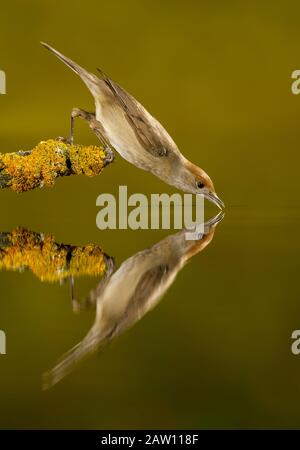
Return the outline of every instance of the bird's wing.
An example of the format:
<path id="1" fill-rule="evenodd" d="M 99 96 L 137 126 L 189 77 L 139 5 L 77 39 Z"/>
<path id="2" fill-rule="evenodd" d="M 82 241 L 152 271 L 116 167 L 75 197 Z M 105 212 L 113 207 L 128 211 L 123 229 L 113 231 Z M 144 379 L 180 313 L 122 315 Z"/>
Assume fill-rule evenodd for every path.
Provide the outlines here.
<path id="1" fill-rule="evenodd" d="M 145 272 L 139 281 L 134 291 L 122 318 L 117 328 L 120 329 L 125 329 L 127 328 L 145 315 L 153 307 L 156 302 L 162 295 L 168 287 L 169 285 L 166 281 L 170 276 L 168 264 L 162 264 L 152 268 Z"/>
<path id="2" fill-rule="evenodd" d="M 166 131 L 158 121 L 150 115 L 142 105 L 132 96 L 106 75 L 98 68 L 101 78 L 109 88 L 124 111 L 127 119 L 132 126 L 138 139 L 146 150 L 156 157 L 160 157 L 167 156 L 170 151 L 174 152 L 178 152 L 176 145 Z"/>

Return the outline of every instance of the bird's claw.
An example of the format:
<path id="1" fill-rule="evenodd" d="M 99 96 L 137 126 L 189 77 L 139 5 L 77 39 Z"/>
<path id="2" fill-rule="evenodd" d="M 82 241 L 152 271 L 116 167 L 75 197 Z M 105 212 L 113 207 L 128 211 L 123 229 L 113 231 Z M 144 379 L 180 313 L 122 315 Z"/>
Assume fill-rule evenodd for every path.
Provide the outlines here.
<path id="1" fill-rule="evenodd" d="M 113 152 L 109 147 L 105 147 L 104 151 L 105 153 L 104 166 L 108 165 L 109 164 L 114 160 L 115 156 Z"/>
<path id="2" fill-rule="evenodd" d="M 69 145 L 73 144 L 72 140 L 61 136 L 57 136 L 55 140 L 59 141 L 66 144 L 71 144 Z"/>

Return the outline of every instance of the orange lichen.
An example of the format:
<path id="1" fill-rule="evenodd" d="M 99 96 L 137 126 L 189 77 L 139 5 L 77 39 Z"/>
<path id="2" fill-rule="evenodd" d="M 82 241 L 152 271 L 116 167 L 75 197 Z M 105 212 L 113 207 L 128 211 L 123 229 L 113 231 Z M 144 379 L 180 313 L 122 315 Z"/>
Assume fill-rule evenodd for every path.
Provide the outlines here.
<path id="1" fill-rule="evenodd" d="M 106 258 L 100 247 L 92 244 L 82 247 L 60 244 L 55 243 L 53 235 L 45 235 L 29 231 L 22 228 L 18 228 L 13 231 L 5 235 L 5 244 L 0 247 L 0 269 L 13 270 L 23 270 L 30 269 L 41 281 L 55 282 L 71 276 L 80 276 L 87 275 L 92 276 L 103 275 L 106 270 Z"/>
<path id="2" fill-rule="evenodd" d="M 72 170 L 76 175 L 83 174 L 87 176 L 94 176 L 99 174 L 102 170 L 104 163 L 105 153 L 97 147 L 93 146 L 84 147 L 76 145 L 78 146 L 70 146 L 69 151 L 69 156 L 71 163 Z"/>
<path id="3" fill-rule="evenodd" d="M 89 176 L 96 176 L 101 172 L 104 166 L 105 154 L 101 148 L 94 146 L 71 145 L 57 140 L 47 140 L 39 143 L 33 150 L 26 152 L 21 152 L 0 154 L 0 175 L 3 182 L 0 187 L 10 187 L 17 192 L 24 192 L 44 185 L 49 186 L 53 186 L 56 178 L 62 176 L 83 174 Z"/>

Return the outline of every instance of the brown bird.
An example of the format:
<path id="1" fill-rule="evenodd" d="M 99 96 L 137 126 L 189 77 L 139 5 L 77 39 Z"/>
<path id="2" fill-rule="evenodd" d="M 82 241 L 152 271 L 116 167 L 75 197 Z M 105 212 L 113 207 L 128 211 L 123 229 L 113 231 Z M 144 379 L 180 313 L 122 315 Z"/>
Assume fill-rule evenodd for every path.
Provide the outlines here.
<path id="1" fill-rule="evenodd" d="M 206 248 L 213 238 L 216 226 L 224 218 L 224 213 L 219 211 L 219 214 L 204 224 L 204 232 L 199 241 L 187 241 L 185 235 L 187 230 L 183 230 L 166 238 L 149 248 L 135 254 L 122 263 L 118 270 L 101 280 L 98 286 L 86 297 L 83 309 L 96 305 L 96 317 L 93 325 L 82 341 L 62 356 L 58 363 L 43 376 L 43 388 L 47 389 L 57 383 L 75 368 L 86 357 L 103 348 L 137 322 L 143 318 L 145 314 L 155 307 L 175 280 L 178 273 L 191 258 Z M 76 312 L 81 308 L 76 307 Z"/>
<path id="2" fill-rule="evenodd" d="M 112 146 L 123 158 L 140 168 L 152 173 L 167 183 L 189 193 L 201 194 L 221 209 L 225 206 L 216 194 L 212 181 L 205 171 L 188 160 L 184 157 L 173 140 L 161 124 L 132 96 L 98 69 L 99 75 L 97 76 L 85 70 L 73 61 L 45 43 L 40 43 L 53 53 L 77 74 L 78 74 L 93 95 L 95 103 L 95 114 L 76 108 L 71 111 L 71 137 L 69 141 L 73 142 L 74 118 L 80 117 L 87 121 L 104 146 L 110 151 Z"/>

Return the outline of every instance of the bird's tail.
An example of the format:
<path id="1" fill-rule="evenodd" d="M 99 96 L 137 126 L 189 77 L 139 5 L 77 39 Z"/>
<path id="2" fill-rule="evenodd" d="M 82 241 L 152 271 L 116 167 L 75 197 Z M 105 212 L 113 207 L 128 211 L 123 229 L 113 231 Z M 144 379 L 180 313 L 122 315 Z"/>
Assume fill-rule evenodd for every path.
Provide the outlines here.
<path id="1" fill-rule="evenodd" d="M 89 72 L 80 66 L 72 60 L 59 52 L 49 45 L 43 42 L 41 42 L 42 47 L 43 46 L 56 56 L 77 74 L 78 74 L 83 81 L 85 83 L 92 93 L 95 93 L 96 88 L 98 79 L 95 75 Z"/>
<path id="2" fill-rule="evenodd" d="M 55 366 L 43 374 L 42 381 L 42 386 L 43 390 L 47 390 L 63 379 L 63 378 L 69 374 L 84 360 L 93 353 L 103 348 L 108 343 L 109 339 L 107 339 L 105 335 L 103 336 L 101 332 L 92 328 L 83 340 L 68 351 L 58 360 Z"/>

